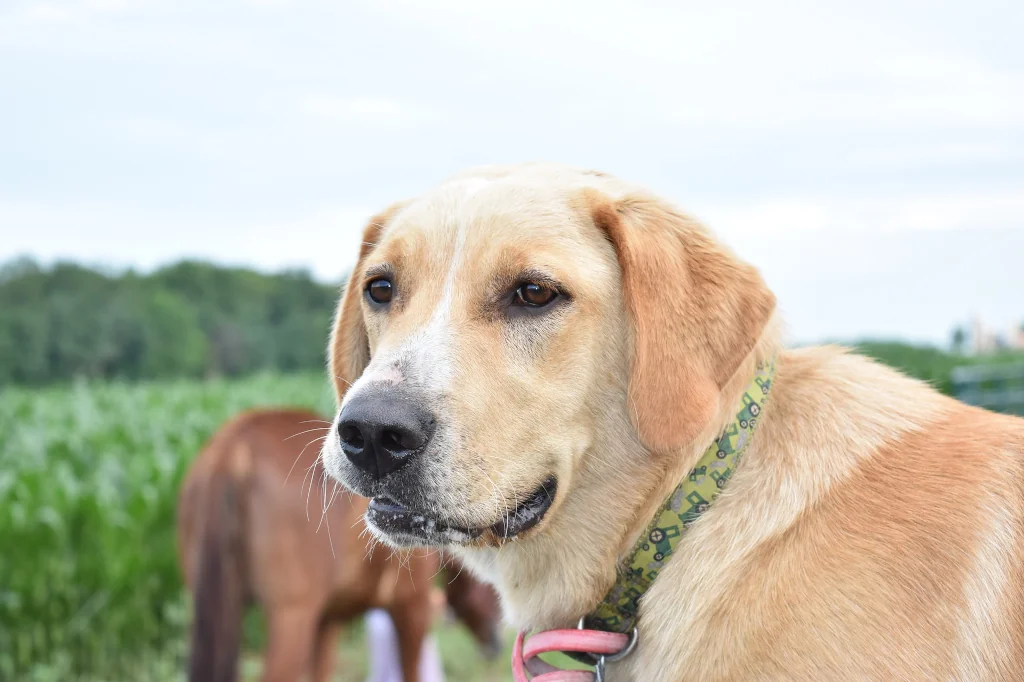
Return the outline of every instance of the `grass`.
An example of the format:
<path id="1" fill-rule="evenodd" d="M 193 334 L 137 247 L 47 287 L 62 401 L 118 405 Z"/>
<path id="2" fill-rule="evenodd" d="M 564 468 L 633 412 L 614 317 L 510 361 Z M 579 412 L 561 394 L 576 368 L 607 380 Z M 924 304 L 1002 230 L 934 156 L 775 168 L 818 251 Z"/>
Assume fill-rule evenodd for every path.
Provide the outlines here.
<path id="1" fill-rule="evenodd" d="M 511 682 L 510 656 L 514 633 L 508 634 L 505 650 L 495 660 L 488 662 L 479 655 L 474 641 L 462 625 L 445 623 L 436 628 L 434 633 L 441 656 L 447 682 Z M 339 663 L 334 682 L 364 682 L 368 674 L 367 649 L 360 623 L 346 630 L 339 643 Z M 249 652 L 245 658 L 243 673 L 245 682 L 258 682 L 261 668 L 260 655 L 256 652 Z"/>

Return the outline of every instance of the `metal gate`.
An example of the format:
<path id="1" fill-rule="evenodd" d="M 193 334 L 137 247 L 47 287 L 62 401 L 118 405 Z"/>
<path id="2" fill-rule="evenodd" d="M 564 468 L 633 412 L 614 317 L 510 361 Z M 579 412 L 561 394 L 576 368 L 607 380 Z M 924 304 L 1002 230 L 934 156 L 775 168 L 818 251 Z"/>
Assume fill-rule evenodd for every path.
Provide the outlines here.
<path id="1" fill-rule="evenodd" d="M 962 366 L 954 369 L 951 374 L 954 395 L 964 402 L 999 412 L 1024 415 L 1024 363 L 1019 364 Z"/>

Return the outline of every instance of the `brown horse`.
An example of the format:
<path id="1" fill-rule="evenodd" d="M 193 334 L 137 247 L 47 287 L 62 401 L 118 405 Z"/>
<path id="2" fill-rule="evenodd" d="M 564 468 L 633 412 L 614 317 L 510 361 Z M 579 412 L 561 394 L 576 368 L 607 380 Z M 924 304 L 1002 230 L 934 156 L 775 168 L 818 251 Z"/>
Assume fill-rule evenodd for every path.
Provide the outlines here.
<path id="1" fill-rule="evenodd" d="M 292 682 L 311 674 L 314 682 L 326 682 L 333 668 L 336 639 L 342 624 L 375 607 L 390 612 L 398 634 L 404 680 L 416 682 L 421 645 L 432 620 L 433 577 L 441 570 L 440 554 L 420 552 L 398 556 L 383 548 L 372 552 L 361 520 L 368 501 L 340 491 L 333 500 L 331 486 L 322 492 L 318 438 L 304 434 L 326 433 L 326 423 L 317 414 L 302 410 L 260 410 L 243 413 L 223 426 L 207 443 L 184 478 L 178 502 L 179 557 L 186 584 L 193 593 L 194 613 L 189 670 L 189 682 L 235 682 L 244 608 L 258 602 L 266 618 L 268 640 L 262 682 Z M 446 588 L 449 604 L 488 654 L 497 654 L 499 609 L 495 592 L 456 565 Z"/>

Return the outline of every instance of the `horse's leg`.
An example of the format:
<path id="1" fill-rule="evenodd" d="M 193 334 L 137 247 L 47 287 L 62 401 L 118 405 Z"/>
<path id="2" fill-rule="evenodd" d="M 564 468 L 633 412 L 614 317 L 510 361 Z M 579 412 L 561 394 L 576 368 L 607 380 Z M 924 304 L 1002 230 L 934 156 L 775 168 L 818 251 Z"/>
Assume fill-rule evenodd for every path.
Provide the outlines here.
<path id="1" fill-rule="evenodd" d="M 261 682 L 296 682 L 304 678 L 311 668 L 313 650 L 320 613 L 320 609 L 311 605 L 297 604 L 272 610 L 267 613 L 268 634 L 269 638 Z"/>
<path id="2" fill-rule="evenodd" d="M 393 605 L 390 610 L 398 636 L 401 666 L 404 682 L 442 682 L 438 680 L 421 680 L 420 671 L 420 661 L 422 653 L 424 639 L 429 629 L 432 614 L 428 603 L 421 599 L 416 599 Z"/>
<path id="3" fill-rule="evenodd" d="M 317 634 L 314 657 L 313 682 L 329 682 L 334 671 L 337 658 L 337 639 L 341 625 L 336 621 L 326 620 L 321 622 Z"/>

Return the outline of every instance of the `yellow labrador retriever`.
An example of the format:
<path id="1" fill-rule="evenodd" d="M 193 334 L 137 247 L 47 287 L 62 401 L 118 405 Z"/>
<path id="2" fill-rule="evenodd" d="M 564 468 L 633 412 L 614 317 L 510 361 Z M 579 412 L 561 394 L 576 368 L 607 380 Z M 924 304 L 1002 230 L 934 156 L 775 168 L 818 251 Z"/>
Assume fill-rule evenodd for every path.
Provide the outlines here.
<path id="1" fill-rule="evenodd" d="M 498 587 L 508 620 L 521 629 L 571 628 L 605 599 L 678 485 L 705 475 L 696 464 L 736 419 L 738 405 L 760 368 L 774 366 L 769 399 L 748 412 L 743 456 L 720 496 L 681 526 L 672 554 L 639 601 L 639 644 L 634 653 L 608 667 L 609 680 L 815 680 L 952 680 L 976 682 L 1024 680 L 1024 421 L 968 407 L 870 360 L 833 347 L 783 350 L 774 298 L 755 269 L 739 260 L 704 227 L 669 203 L 605 174 L 547 164 L 473 170 L 381 213 L 367 226 L 357 266 L 341 302 L 330 346 L 330 366 L 340 400 L 338 416 L 323 451 L 326 468 L 339 482 L 372 500 L 365 519 L 377 538 L 394 547 L 445 546 Z"/>

